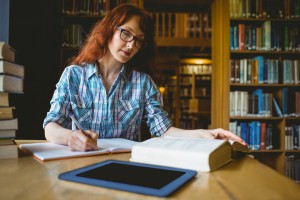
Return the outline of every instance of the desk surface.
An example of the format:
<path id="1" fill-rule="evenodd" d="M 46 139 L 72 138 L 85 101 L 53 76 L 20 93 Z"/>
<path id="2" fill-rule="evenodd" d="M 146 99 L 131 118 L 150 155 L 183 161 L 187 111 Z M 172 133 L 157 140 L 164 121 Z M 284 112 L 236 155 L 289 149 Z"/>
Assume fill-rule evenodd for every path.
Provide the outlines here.
<path id="1" fill-rule="evenodd" d="M 163 199 L 155 197 L 114 190 L 59 180 L 58 175 L 63 172 L 99 162 L 109 159 L 115 159 L 128 161 L 130 156 L 129 152 L 123 154 L 115 154 L 87 157 L 41 162 L 30 156 L 23 156 L 17 159 L 6 159 L 0 160 L 0 189 L 1 199 L 40 199 L 44 200 L 49 199 L 106 199 L 120 199 L 124 200 L 141 199 L 145 200 L 150 199 Z M 236 160 L 213 172 L 209 173 L 198 173 L 197 177 L 188 183 L 169 197 L 171 199 L 192 199 L 252 199 L 299 199 L 300 195 L 300 185 L 286 177 L 279 174 L 270 168 L 249 157 L 245 157 Z"/>

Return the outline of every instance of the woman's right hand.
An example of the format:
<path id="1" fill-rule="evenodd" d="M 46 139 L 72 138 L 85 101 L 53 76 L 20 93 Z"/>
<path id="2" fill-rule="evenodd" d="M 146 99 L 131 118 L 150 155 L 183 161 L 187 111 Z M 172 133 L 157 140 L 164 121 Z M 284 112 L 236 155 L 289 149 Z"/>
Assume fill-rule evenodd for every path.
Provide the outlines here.
<path id="1" fill-rule="evenodd" d="M 85 130 L 84 132 L 80 130 L 75 130 L 71 132 L 68 137 L 68 145 L 72 151 L 87 151 L 94 150 L 98 149 L 97 142 L 98 134 L 94 132 L 89 130 Z"/>

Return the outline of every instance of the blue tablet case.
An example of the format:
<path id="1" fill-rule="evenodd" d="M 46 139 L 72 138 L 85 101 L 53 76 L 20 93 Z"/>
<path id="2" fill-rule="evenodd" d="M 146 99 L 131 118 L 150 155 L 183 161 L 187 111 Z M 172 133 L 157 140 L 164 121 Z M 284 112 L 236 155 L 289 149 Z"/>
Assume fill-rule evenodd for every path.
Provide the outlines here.
<path id="1" fill-rule="evenodd" d="M 164 197 L 169 195 L 191 179 L 198 173 L 192 170 L 161 166 L 140 163 L 112 160 L 107 160 L 105 161 L 88 166 L 63 173 L 59 175 L 59 179 L 75 182 L 91 185 L 114 189 L 137 193 L 155 196 Z"/>

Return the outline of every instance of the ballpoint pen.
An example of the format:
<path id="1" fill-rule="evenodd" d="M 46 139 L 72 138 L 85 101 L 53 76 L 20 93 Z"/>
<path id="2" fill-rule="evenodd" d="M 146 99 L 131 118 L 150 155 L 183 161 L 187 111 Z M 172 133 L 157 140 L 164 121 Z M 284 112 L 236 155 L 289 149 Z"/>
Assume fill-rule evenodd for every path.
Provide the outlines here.
<path id="1" fill-rule="evenodd" d="M 75 118 L 73 114 L 69 114 L 69 116 L 75 124 L 79 130 L 80 130 L 84 133 L 85 133 L 83 129 L 79 123 Z"/>
<path id="2" fill-rule="evenodd" d="M 82 127 L 79 123 L 75 118 L 73 114 L 69 114 L 69 116 L 75 124 L 79 130 L 81 130 L 85 135 L 86 136 L 90 138 L 92 137 L 84 131 Z"/>
<path id="3" fill-rule="evenodd" d="M 69 114 L 69 116 L 75 124 L 79 130 L 80 130 L 84 133 L 85 137 L 86 135 L 87 137 L 92 139 L 90 135 L 85 132 L 82 127 L 79 123 L 75 118 L 73 114 Z"/>

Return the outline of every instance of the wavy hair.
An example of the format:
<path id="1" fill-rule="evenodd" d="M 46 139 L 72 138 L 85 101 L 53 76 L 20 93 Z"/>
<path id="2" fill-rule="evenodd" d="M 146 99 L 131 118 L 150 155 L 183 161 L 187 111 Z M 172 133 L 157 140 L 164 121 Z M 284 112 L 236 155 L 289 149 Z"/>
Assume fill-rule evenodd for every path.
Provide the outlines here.
<path id="1" fill-rule="evenodd" d="M 154 38 L 154 23 L 150 13 L 133 5 L 127 4 L 121 4 L 113 9 L 107 13 L 105 17 L 97 22 L 91 30 L 86 39 L 82 47 L 77 56 L 73 57 L 69 63 L 70 64 L 82 65 L 82 63 L 92 63 L 103 57 L 108 50 L 108 44 L 112 39 L 114 32 L 118 26 L 122 25 L 128 21 L 134 16 L 138 16 L 140 18 L 139 25 L 141 29 L 145 36 L 144 38 L 147 43 L 147 46 L 139 50 L 137 54 L 126 63 L 135 70 L 147 73 L 150 75 L 153 75 L 154 64 L 157 52 L 156 46 Z"/>

